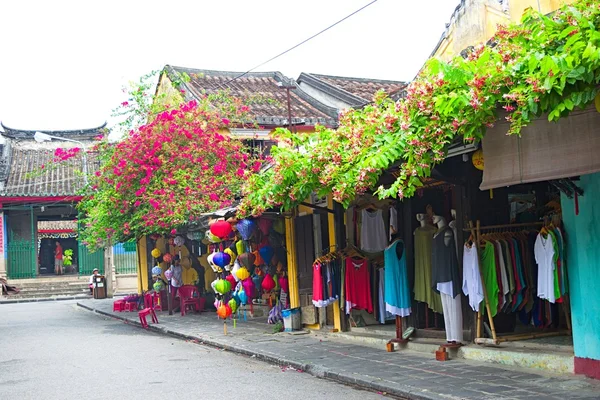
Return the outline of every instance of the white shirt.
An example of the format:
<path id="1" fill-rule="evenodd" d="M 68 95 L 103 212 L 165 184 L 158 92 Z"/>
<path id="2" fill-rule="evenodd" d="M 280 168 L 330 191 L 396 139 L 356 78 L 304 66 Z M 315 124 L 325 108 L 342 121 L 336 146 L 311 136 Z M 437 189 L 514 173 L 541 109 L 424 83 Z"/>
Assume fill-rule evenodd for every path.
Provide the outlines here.
<path id="1" fill-rule="evenodd" d="M 392 205 L 389 210 L 390 215 L 389 228 L 390 228 L 389 235 L 389 240 L 391 243 L 392 239 L 392 235 L 396 232 L 398 231 L 397 211 Z"/>
<path id="2" fill-rule="evenodd" d="M 555 303 L 554 282 L 554 270 L 555 266 L 553 262 L 554 252 L 553 244 L 551 236 L 548 233 L 547 238 L 544 238 L 542 234 L 538 234 L 534 248 L 534 253 L 536 261 L 538 265 L 538 276 L 537 285 L 538 297 L 542 299 L 547 299 L 550 303 Z"/>
<path id="3" fill-rule="evenodd" d="M 465 244 L 464 248 L 463 259 L 463 283 L 462 287 L 463 293 L 469 297 L 469 304 L 474 311 L 479 311 L 479 307 L 484 298 L 483 294 L 483 290 L 480 272 L 479 261 L 475 247 L 469 247 Z"/>
<path id="4" fill-rule="evenodd" d="M 360 242 L 361 240 L 361 249 L 370 253 L 382 252 L 387 247 L 388 243 L 387 236 L 386 237 L 384 222 L 381 209 L 374 212 L 363 209 L 361 213 L 362 220 Z"/>

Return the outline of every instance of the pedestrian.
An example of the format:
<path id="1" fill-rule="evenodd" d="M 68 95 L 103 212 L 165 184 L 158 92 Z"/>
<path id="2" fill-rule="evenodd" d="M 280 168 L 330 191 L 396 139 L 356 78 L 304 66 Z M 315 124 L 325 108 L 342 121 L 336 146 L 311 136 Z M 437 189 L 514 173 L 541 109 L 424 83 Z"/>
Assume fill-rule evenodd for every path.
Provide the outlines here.
<path id="1" fill-rule="evenodd" d="M 180 257 L 177 255 L 173 257 L 173 263 L 170 267 L 172 274 L 171 281 L 170 279 L 171 285 L 171 294 L 173 300 L 176 296 L 179 288 L 183 285 L 182 278 L 183 271 L 182 269 Z"/>
<path id="2" fill-rule="evenodd" d="M 59 241 L 56 241 L 55 256 L 55 272 L 58 276 L 63 274 L 63 249 Z"/>
<path id="3" fill-rule="evenodd" d="M 95 278 L 99 273 L 98 267 L 93 269 L 93 273 L 90 277 L 89 280 L 89 284 L 90 294 L 93 294 L 94 282 Z"/>

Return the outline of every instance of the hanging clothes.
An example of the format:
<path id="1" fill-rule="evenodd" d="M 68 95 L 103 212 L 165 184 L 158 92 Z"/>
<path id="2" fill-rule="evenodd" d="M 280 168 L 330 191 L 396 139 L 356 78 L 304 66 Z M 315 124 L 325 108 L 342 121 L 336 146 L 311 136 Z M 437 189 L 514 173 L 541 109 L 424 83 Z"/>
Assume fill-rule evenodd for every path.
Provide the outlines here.
<path id="1" fill-rule="evenodd" d="M 437 313 L 443 313 L 443 310 L 440 295 L 433 290 L 431 286 L 431 281 L 432 267 L 431 263 L 432 253 L 432 244 L 433 236 L 436 230 L 433 226 L 426 226 L 417 228 L 414 233 L 415 274 L 414 283 L 414 300 L 426 303 L 430 309 Z"/>
<path id="2" fill-rule="evenodd" d="M 444 293 L 441 294 L 441 299 L 444 311 L 444 319 L 446 334 L 446 338 L 448 342 L 463 342 L 463 325 L 461 303 L 461 296 L 455 296 L 454 298 Z"/>
<path id="3" fill-rule="evenodd" d="M 483 282 L 485 286 L 489 305 L 492 318 L 497 314 L 498 298 L 499 287 L 497 281 L 496 266 L 494 246 L 491 242 L 486 242 L 482 255 L 482 266 Z"/>
<path id="4" fill-rule="evenodd" d="M 480 303 L 484 300 L 483 289 L 481 278 L 479 262 L 479 258 L 477 254 L 476 244 L 469 247 L 465 243 L 463 253 L 463 293 L 469 297 L 469 306 L 475 311 L 479 311 Z"/>
<path id="5" fill-rule="evenodd" d="M 389 208 L 389 242 L 392 242 L 393 236 L 394 234 L 398 232 L 398 225 L 397 212 L 396 208 L 392 206 L 392 207 Z"/>
<path id="6" fill-rule="evenodd" d="M 345 274 L 345 289 L 346 313 L 349 314 L 353 308 L 367 310 L 367 312 L 372 313 L 373 311 L 373 305 L 371 295 L 371 283 L 367 261 L 366 259 L 356 259 L 352 257 L 347 257 L 345 265 L 346 269 Z"/>
<path id="7" fill-rule="evenodd" d="M 393 319 L 395 316 L 386 310 L 385 295 L 385 269 L 380 267 L 377 271 L 378 283 L 378 319 L 381 324 L 385 324 L 386 320 Z"/>
<path id="8" fill-rule="evenodd" d="M 340 295 L 341 271 L 339 262 L 337 259 L 321 263 L 320 261 L 313 264 L 313 297 L 312 301 L 314 306 L 319 308 L 326 307 L 339 299 Z"/>
<path id="9" fill-rule="evenodd" d="M 434 236 L 432 243 L 432 277 L 431 284 L 433 289 L 439 293 L 444 293 L 454 298 L 460 293 L 462 280 L 459 273 L 458 264 L 455 247 L 453 234 L 451 228 L 446 226 L 439 229 Z"/>
<path id="10" fill-rule="evenodd" d="M 386 247 L 388 242 L 385 230 L 384 222 L 381 209 L 373 212 L 363 209 L 361 213 L 361 218 L 360 241 L 361 249 L 367 252 L 374 253 L 383 251 Z"/>
<path id="11" fill-rule="evenodd" d="M 411 300 L 405 256 L 404 242 L 401 240 L 397 240 L 387 247 L 384 253 L 385 287 L 384 289 L 385 299 L 385 309 L 394 315 L 404 317 L 411 314 Z M 398 252 L 401 252 L 401 258 L 398 257 Z"/>
<path id="12" fill-rule="evenodd" d="M 323 271 L 322 264 L 317 262 L 313 264 L 313 295 L 312 302 L 315 307 L 326 307 L 326 299 L 324 298 L 323 287 Z"/>
<path id="13" fill-rule="evenodd" d="M 535 244 L 535 256 L 538 267 L 538 281 L 537 283 L 538 297 L 542 299 L 547 299 L 550 303 L 554 303 L 556 300 L 554 288 L 554 271 L 555 267 L 554 262 L 554 254 L 555 254 L 551 236 L 549 235 L 544 239 L 542 232 L 537 237 Z"/>

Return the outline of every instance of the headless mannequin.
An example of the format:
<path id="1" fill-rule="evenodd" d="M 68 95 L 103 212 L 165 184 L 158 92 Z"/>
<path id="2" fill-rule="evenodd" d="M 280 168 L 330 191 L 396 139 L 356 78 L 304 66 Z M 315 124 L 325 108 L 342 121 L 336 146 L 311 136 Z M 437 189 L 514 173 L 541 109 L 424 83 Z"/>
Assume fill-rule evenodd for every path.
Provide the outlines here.
<path id="1" fill-rule="evenodd" d="M 448 294 L 452 292 L 452 282 L 437 282 L 437 288 L 441 295 L 444 314 L 445 327 L 447 338 L 447 342 L 453 344 L 459 344 L 463 340 L 462 327 L 462 311 L 461 307 L 460 294 L 454 293 Z M 443 217 L 435 215 L 433 218 L 433 222 L 437 225 L 439 230 L 441 230 L 447 226 L 446 221 Z M 446 246 L 450 245 L 454 235 L 452 229 L 444 229 L 444 243 Z M 433 236 L 435 237 L 442 233 L 440 232 Z"/>

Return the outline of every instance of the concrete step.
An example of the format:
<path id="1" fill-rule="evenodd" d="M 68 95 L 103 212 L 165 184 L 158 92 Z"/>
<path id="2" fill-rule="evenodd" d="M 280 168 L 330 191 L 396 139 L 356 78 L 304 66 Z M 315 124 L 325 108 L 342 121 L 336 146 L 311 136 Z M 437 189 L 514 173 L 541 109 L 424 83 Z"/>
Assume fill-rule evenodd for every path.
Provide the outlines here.
<path id="1" fill-rule="evenodd" d="M 496 347 L 489 347 L 471 344 L 455 349 L 448 350 L 451 358 L 487 362 L 529 368 L 539 369 L 559 373 L 571 374 L 574 370 L 574 359 L 573 348 L 569 346 L 541 345 L 527 345 L 525 340 L 516 345 L 517 342 L 506 343 Z M 334 339 L 338 339 L 384 349 L 389 340 L 393 338 L 395 334 L 382 334 L 347 332 L 331 333 L 319 331 L 312 332 Z M 438 339 L 416 338 L 403 345 L 395 345 L 397 350 L 402 351 L 407 350 L 430 354 L 434 357 L 435 352 L 444 341 Z"/>
<path id="2" fill-rule="evenodd" d="M 16 287 L 23 291 L 29 291 L 50 290 L 77 290 L 89 288 L 87 283 L 82 283 L 80 284 L 59 285 L 43 284 L 36 286 Z"/>
<path id="3" fill-rule="evenodd" d="M 10 294 L 10 298 L 44 298 L 60 296 L 65 296 L 84 295 L 89 294 L 89 290 L 86 291 L 82 290 L 77 291 L 48 291 L 26 292 L 20 292 L 19 294 L 11 295 Z"/>
<path id="4" fill-rule="evenodd" d="M 5 296 L 0 297 L 0 304 L 10 304 L 17 303 L 36 302 L 53 301 L 68 300 L 74 300 L 89 299 L 93 297 L 88 294 L 77 294 L 75 295 L 56 295 L 49 297 L 42 297 L 44 298 L 36 297 L 21 297 L 21 295 L 17 295 Z"/>

